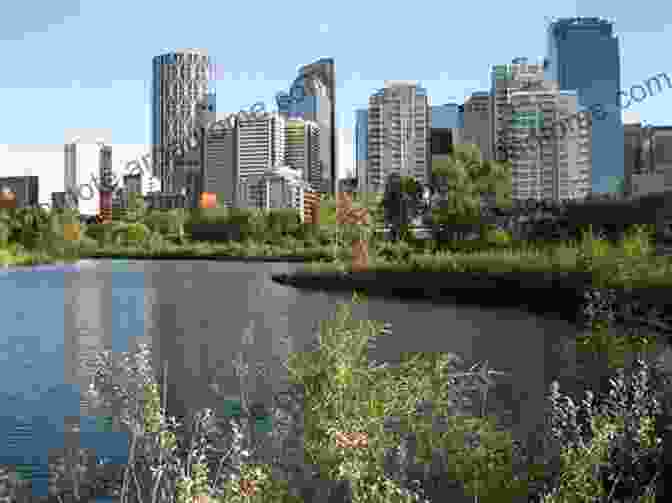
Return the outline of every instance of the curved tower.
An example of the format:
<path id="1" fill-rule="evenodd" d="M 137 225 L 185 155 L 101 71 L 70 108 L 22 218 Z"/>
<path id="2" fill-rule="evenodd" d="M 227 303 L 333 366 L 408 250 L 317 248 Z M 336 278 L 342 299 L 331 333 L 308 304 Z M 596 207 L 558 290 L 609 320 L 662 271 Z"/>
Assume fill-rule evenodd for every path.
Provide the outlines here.
<path id="1" fill-rule="evenodd" d="M 333 58 L 323 58 L 300 68 L 297 76 L 288 93 L 277 93 L 276 98 L 279 112 L 286 116 L 297 117 L 316 122 L 320 129 L 320 158 L 323 184 L 328 184 L 330 192 L 335 193 L 337 177 L 337 163 L 335 97 L 335 67 Z"/>
<path id="2" fill-rule="evenodd" d="M 208 83 L 210 60 L 206 51 L 198 49 L 183 49 L 153 57 L 152 106 L 152 143 L 153 175 L 160 179 L 162 192 L 173 192 L 178 189 L 175 187 L 174 166 L 169 155 L 174 148 L 188 143 L 197 127 L 197 103 L 210 102 L 215 98 L 208 92 Z"/>

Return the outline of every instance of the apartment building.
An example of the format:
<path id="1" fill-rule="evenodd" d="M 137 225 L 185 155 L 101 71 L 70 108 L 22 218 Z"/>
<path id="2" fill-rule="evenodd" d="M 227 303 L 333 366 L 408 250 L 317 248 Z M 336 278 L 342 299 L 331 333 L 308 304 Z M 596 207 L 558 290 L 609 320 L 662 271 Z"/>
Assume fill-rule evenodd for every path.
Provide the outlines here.
<path id="1" fill-rule="evenodd" d="M 368 166 L 367 185 L 372 192 L 383 192 L 387 177 L 393 173 L 403 176 L 410 176 L 424 184 L 429 183 L 430 169 L 430 105 L 426 90 L 413 81 L 385 81 L 385 87 L 369 97 L 368 128 Z"/>
<path id="2" fill-rule="evenodd" d="M 305 120 L 299 118 L 289 119 L 286 123 L 286 135 L 285 160 L 286 164 L 295 169 L 299 169 L 303 172 L 305 181 L 316 191 L 321 190 L 323 175 L 321 171 L 320 152 L 320 127 L 316 122 Z"/>
<path id="3" fill-rule="evenodd" d="M 591 128 L 589 116 L 578 113 L 579 104 L 575 92 L 561 91 L 556 83 L 544 80 L 544 63 L 529 64 L 526 58 L 515 58 L 511 64 L 493 68 L 493 125 L 494 155 L 497 160 L 509 160 L 512 165 L 512 199 L 554 199 L 583 198 L 590 192 L 591 174 Z"/>

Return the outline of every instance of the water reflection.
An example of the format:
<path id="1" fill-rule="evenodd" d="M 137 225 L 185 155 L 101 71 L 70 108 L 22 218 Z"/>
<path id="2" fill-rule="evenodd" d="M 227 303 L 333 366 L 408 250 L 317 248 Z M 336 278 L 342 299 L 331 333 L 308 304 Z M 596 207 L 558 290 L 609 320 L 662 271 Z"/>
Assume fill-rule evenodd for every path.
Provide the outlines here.
<path id="1" fill-rule="evenodd" d="M 0 409 L 28 415 L 44 414 L 47 394 L 58 405 L 60 417 L 97 414 L 84 399 L 78 404 L 78 393 L 85 390 L 93 373 L 93 356 L 97 351 L 110 350 L 117 356 L 141 343 L 152 343 L 154 368 L 161 381 L 163 362 L 168 364 L 167 389 L 169 414 L 183 416 L 190 410 L 206 407 L 219 409 L 222 395 L 239 395 L 241 382 L 233 363 L 241 352 L 250 366 L 244 384 L 250 400 L 270 405 L 272 395 L 287 388 L 287 370 L 282 366 L 291 352 L 313 350 L 320 322 L 334 317 L 338 302 L 350 302 L 351 294 L 299 291 L 269 281 L 272 273 L 291 273 L 302 264 L 263 263 L 148 261 L 100 261 L 87 264 L 77 272 L 18 273 L 0 278 L 1 314 L 5 324 L 0 332 L 0 377 L 2 381 Z M 368 357 L 381 362 L 397 363 L 403 351 L 454 353 L 463 359 L 465 367 L 488 359 L 492 368 L 512 375 L 495 377 L 496 387 L 487 396 L 488 411 L 507 417 L 517 436 L 532 434 L 541 426 L 549 383 L 558 378 L 563 389 L 577 387 L 578 375 L 593 370 L 577 358 L 574 339 L 577 329 L 565 321 L 544 319 L 516 309 L 481 309 L 476 306 L 457 306 L 373 298 L 352 308 L 353 317 L 389 323 L 392 334 L 378 338 Z M 480 411 L 479 395 L 473 394 L 473 406 Z"/>

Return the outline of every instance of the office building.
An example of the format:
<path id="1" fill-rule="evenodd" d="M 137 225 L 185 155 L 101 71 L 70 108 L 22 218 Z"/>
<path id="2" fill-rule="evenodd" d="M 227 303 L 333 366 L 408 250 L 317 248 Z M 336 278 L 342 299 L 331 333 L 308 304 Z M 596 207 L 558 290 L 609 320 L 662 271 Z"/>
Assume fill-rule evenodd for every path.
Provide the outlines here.
<path id="1" fill-rule="evenodd" d="M 262 175 L 269 169 L 283 163 L 285 159 L 286 137 L 286 119 L 279 114 L 269 113 L 261 117 L 246 117 L 239 115 L 236 122 L 238 143 L 237 148 L 237 159 L 238 175 L 240 179 L 256 175 Z"/>
<path id="2" fill-rule="evenodd" d="M 367 177 L 368 169 L 368 109 L 358 109 L 355 113 L 354 148 L 355 148 L 355 176 L 357 180 L 358 191 L 365 193 L 369 190 Z"/>
<path id="3" fill-rule="evenodd" d="M 75 142 L 64 145 L 64 191 L 69 194 L 66 203 L 69 207 L 78 208 L 77 197 L 77 189 L 78 185 L 77 172 L 78 168 L 77 161 L 77 143 Z"/>
<path id="4" fill-rule="evenodd" d="M 320 130 L 319 125 L 315 122 L 297 118 L 287 120 L 286 125 L 286 137 L 285 160 L 286 164 L 292 168 L 299 169 L 304 173 L 304 179 L 314 190 L 319 191 L 321 187 L 322 179 L 320 156 Z"/>
<path id="5" fill-rule="evenodd" d="M 474 144 L 478 146 L 481 152 L 481 155 L 484 160 L 492 160 L 494 153 L 493 142 L 492 138 L 493 126 L 492 114 L 493 110 L 492 105 L 493 101 L 489 92 L 474 92 L 471 96 L 466 99 L 463 108 L 463 123 L 462 136 L 457 143 Z M 458 115 L 456 110 L 456 118 Z"/>
<path id="6" fill-rule="evenodd" d="M 624 172 L 625 192 L 627 197 L 637 197 L 648 194 L 672 189 L 672 126 L 652 126 L 644 127 L 638 123 L 624 125 Z"/>
<path id="7" fill-rule="evenodd" d="M 16 204 L 15 208 L 22 208 L 35 207 L 39 205 L 39 181 L 37 176 L 17 176 L 13 177 L 0 177 L 0 190 L 7 189 L 14 194 Z"/>
<path id="8" fill-rule="evenodd" d="M 279 92 L 276 97 L 279 113 L 287 119 L 298 117 L 315 122 L 320 126 L 320 143 L 321 171 L 323 179 L 323 185 L 329 185 L 329 192 L 334 193 L 336 189 L 337 169 L 336 112 L 335 114 L 336 100 L 335 65 L 333 58 L 324 58 L 300 68 L 297 77 L 290 88 L 289 93 Z"/>
<path id="9" fill-rule="evenodd" d="M 186 151 L 191 140 L 199 139 L 194 135 L 197 128 L 197 104 L 207 101 L 214 111 L 215 95 L 208 88 L 210 59 L 206 51 L 198 49 L 185 49 L 153 57 L 152 106 L 152 123 L 153 175 L 159 178 L 162 192 L 175 192 L 182 188 L 177 187 L 175 177 L 176 164 L 181 165 L 181 160 L 170 155 L 171 149 L 176 146 L 184 146 Z M 191 167 L 191 159 L 187 159 L 187 165 Z"/>
<path id="10" fill-rule="evenodd" d="M 277 165 L 260 174 L 251 175 L 242 179 L 239 186 L 239 198 L 242 206 L 248 208 L 254 208 L 267 210 L 285 208 L 294 208 L 298 210 L 303 222 L 304 216 L 304 198 L 305 192 L 310 190 L 308 183 L 304 180 L 302 171 L 283 165 Z"/>
<path id="11" fill-rule="evenodd" d="M 623 151 L 620 146 L 624 136 L 619 98 L 620 86 L 620 59 L 618 39 L 614 33 L 612 22 L 598 18 L 586 18 L 579 17 L 559 19 L 551 22 L 547 28 L 548 46 L 546 75 L 548 80 L 557 82 L 561 90 L 577 90 L 580 109 L 587 109 L 593 106 L 600 106 L 606 113 L 605 117 L 593 121 L 592 144 L 592 192 L 608 192 L 611 177 L 623 175 L 621 168 L 624 164 Z"/>
<path id="12" fill-rule="evenodd" d="M 369 99 L 368 124 L 368 176 L 367 185 L 371 192 L 383 192 L 388 176 L 394 173 L 399 175 L 412 177 L 422 184 L 429 184 L 430 166 L 430 114 L 429 101 L 426 90 L 413 81 L 386 81 L 385 87 L 374 94 Z"/>
<path id="13" fill-rule="evenodd" d="M 218 204 L 225 207 L 237 207 L 237 188 L 239 179 L 237 146 L 238 142 L 238 126 L 230 129 L 217 130 L 207 134 L 205 146 L 205 169 L 202 175 L 203 184 L 202 191 L 216 194 Z"/>

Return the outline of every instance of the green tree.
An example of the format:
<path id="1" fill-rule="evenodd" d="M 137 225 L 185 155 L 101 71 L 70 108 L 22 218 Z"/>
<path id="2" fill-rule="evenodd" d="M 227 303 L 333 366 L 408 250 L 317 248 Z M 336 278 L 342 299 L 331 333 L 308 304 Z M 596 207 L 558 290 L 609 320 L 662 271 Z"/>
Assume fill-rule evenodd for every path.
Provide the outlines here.
<path id="1" fill-rule="evenodd" d="M 438 226 L 446 225 L 453 227 L 453 237 L 463 237 L 465 226 L 480 225 L 482 233 L 485 226 L 481 218 L 484 214 L 488 205 L 501 208 L 510 208 L 512 203 L 511 198 L 511 166 L 510 162 L 488 161 L 482 159 L 480 151 L 476 145 L 455 145 L 447 159 L 433 160 L 431 184 L 439 205 L 433 209 L 433 223 Z"/>
<path id="2" fill-rule="evenodd" d="M 383 208 L 384 220 L 391 225 L 394 240 L 405 240 L 408 236 L 411 221 L 418 216 L 419 216 L 422 210 L 422 203 L 423 189 L 420 183 L 411 177 L 401 176 L 397 174 L 391 174 L 388 178 L 381 204 Z"/>

